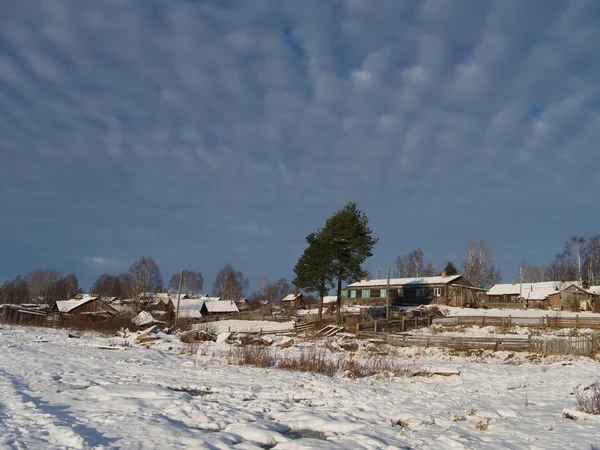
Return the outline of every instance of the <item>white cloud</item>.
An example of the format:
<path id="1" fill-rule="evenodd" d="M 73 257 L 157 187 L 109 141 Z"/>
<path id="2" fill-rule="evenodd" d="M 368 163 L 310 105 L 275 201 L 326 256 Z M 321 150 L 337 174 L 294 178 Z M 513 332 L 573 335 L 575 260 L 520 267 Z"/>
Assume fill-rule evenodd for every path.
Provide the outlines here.
<path id="1" fill-rule="evenodd" d="M 118 266 L 122 263 L 118 259 L 109 257 L 91 256 L 87 256 L 83 258 L 83 261 L 87 263 L 92 264 L 101 268 L 107 268 L 113 266 Z"/>

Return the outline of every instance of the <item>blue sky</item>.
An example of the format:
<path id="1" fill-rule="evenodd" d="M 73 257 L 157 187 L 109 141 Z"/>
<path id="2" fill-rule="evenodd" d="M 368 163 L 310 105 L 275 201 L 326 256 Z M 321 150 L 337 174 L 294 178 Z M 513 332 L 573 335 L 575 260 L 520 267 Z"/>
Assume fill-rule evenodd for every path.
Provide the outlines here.
<path id="1" fill-rule="evenodd" d="M 520 259 L 547 264 L 569 236 L 600 233 L 598 202 L 600 181 L 600 2 L 594 0 L 551 1 L 389 0 L 224 0 L 38 1 L 7 0 L 0 7 L 0 282 L 41 267 L 76 273 L 86 289 L 101 272 L 120 273 L 143 254 L 156 258 L 166 279 L 182 268 L 201 271 L 210 290 L 216 272 L 227 262 L 245 273 L 255 288 L 260 278 L 290 277 L 308 235 L 343 204 L 344 194 L 366 212 L 379 242 L 366 267 L 373 273 L 419 245 L 436 265 L 451 259 L 457 264 L 469 238 L 492 242 L 505 282 L 514 278 Z"/>

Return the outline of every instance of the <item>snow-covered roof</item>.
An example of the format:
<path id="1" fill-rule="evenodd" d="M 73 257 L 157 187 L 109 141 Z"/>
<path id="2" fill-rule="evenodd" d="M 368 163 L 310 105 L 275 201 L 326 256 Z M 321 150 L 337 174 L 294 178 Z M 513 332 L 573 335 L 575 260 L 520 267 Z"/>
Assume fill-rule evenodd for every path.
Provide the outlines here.
<path id="1" fill-rule="evenodd" d="M 447 284 L 460 278 L 462 275 L 453 275 L 449 276 L 418 277 L 408 278 L 394 278 L 390 279 L 390 285 L 393 286 L 416 285 L 445 284 Z M 348 285 L 348 288 L 377 287 L 385 287 L 387 284 L 387 279 L 371 279 L 367 280 L 362 280 Z"/>
<path id="2" fill-rule="evenodd" d="M 284 302 L 290 302 L 295 301 L 300 297 L 303 295 L 299 293 L 291 293 L 284 297 L 281 301 Z"/>
<path id="3" fill-rule="evenodd" d="M 149 312 L 143 311 L 142 311 L 132 320 L 136 325 L 141 326 L 153 323 L 159 323 L 160 321 L 154 318 Z"/>
<path id="4" fill-rule="evenodd" d="M 564 282 L 556 281 L 549 281 L 551 282 L 522 283 L 522 287 L 519 283 L 501 284 L 496 284 L 488 291 L 488 295 L 517 295 L 521 294 L 522 298 L 533 300 L 544 300 L 550 295 L 557 293 L 573 285 L 579 287 L 579 283 L 575 281 Z"/>
<path id="5" fill-rule="evenodd" d="M 56 301 L 56 306 L 59 312 L 67 313 L 78 307 L 83 305 L 91 301 L 99 299 L 99 297 L 86 295 L 80 299 L 76 299 L 60 301 Z"/>
<path id="6" fill-rule="evenodd" d="M 591 294 L 598 295 L 600 295 L 600 286 L 590 286 L 588 290 Z"/>
<path id="7" fill-rule="evenodd" d="M 206 301 L 204 304 L 206 308 L 209 313 L 237 312 L 239 312 L 238 308 L 234 301 L 226 300 L 219 301 Z"/>
<path id="8" fill-rule="evenodd" d="M 324 296 L 323 300 L 323 304 L 327 304 L 336 303 L 337 299 L 337 296 Z"/>

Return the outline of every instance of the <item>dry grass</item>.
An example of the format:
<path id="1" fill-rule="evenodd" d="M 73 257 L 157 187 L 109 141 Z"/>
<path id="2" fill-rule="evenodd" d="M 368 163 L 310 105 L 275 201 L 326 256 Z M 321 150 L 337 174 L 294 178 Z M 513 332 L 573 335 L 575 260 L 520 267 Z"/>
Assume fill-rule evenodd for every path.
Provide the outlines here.
<path id="1" fill-rule="evenodd" d="M 198 352 L 199 347 L 200 343 L 198 342 L 185 342 L 183 346 L 183 353 L 190 356 L 196 355 Z"/>
<path id="2" fill-rule="evenodd" d="M 484 417 L 476 420 L 474 428 L 480 431 L 487 431 L 489 426 L 490 419 L 488 417 Z"/>
<path id="3" fill-rule="evenodd" d="M 596 415 L 600 414 L 600 384 L 597 382 L 591 385 L 586 387 L 582 389 L 575 390 L 575 394 L 578 405 L 579 411 L 590 414 Z"/>
<path id="4" fill-rule="evenodd" d="M 248 365 L 258 367 L 268 367 L 273 365 L 274 358 L 272 356 L 269 348 L 264 346 L 247 345 L 245 346 L 237 347 L 233 352 L 234 359 L 238 365 Z"/>
<path id="5" fill-rule="evenodd" d="M 293 356 L 287 356 L 277 361 L 276 367 L 282 370 L 284 370 L 317 373 L 332 376 L 338 371 L 338 365 L 327 357 L 326 352 L 322 349 L 316 349 L 312 348 L 310 349 L 301 351 L 297 357 Z"/>
<path id="6" fill-rule="evenodd" d="M 400 418 L 400 419 L 393 420 L 395 419 L 390 419 L 391 425 L 392 427 L 396 427 L 405 428 L 409 426 L 409 422 Z"/>

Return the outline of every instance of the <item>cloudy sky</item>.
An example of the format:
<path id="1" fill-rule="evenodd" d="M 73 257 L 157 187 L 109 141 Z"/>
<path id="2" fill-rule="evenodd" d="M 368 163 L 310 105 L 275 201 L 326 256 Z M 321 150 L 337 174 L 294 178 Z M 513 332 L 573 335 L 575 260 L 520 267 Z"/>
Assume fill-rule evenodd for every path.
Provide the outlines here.
<path id="1" fill-rule="evenodd" d="M 373 273 L 419 245 L 436 265 L 452 259 L 457 264 L 469 238 L 492 242 L 505 281 L 512 281 L 522 257 L 533 263 L 548 263 L 569 236 L 599 234 L 600 148 L 600 1 L 515 0 L 489 1 L 453 0 L 93 0 L 4 0 L 0 8 L 0 282 L 40 267 L 76 273 L 86 289 L 101 272 L 120 273 L 143 254 L 157 258 L 165 279 L 182 268 L 202 271 L 209 291 L 217 271 L 227 262 L 247 274 L 255 288 L 260 275 L 272 280 L 290 275 L 304 247 L 304 238 L 343 205 L 344 194 L 366 212 L 379 243 L 366 267 Z"/>

